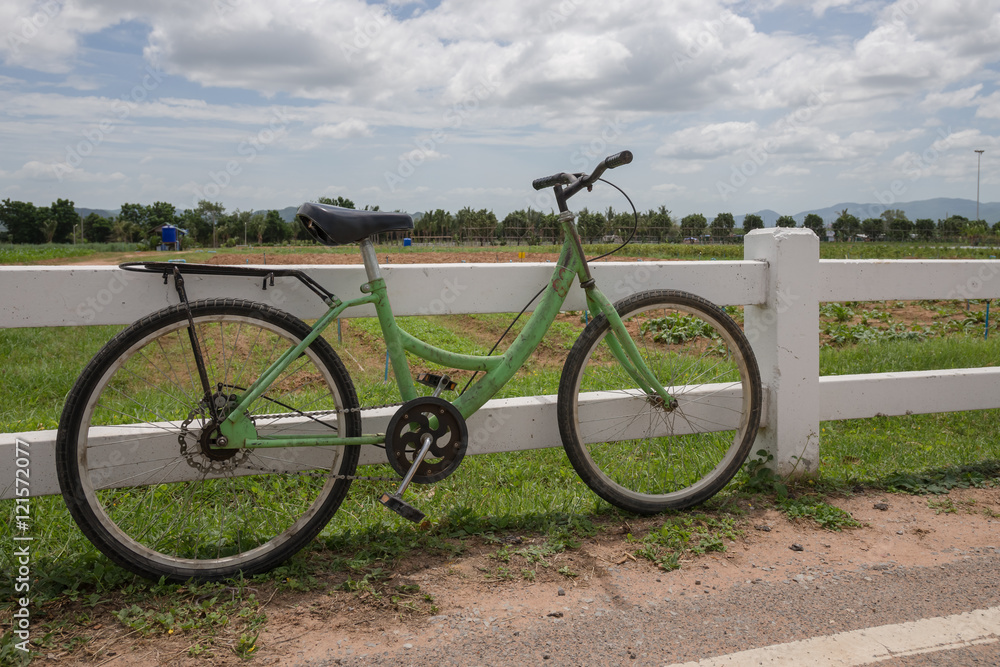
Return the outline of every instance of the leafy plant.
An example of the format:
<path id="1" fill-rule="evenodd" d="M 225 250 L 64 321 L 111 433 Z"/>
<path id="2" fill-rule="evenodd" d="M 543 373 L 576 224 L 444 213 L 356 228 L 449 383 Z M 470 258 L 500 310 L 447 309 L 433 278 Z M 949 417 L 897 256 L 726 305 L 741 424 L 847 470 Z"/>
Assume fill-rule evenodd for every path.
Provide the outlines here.
<path id="1" fill-rule="evenodd" d="M 856 520 L 847 512 L 813 496 L 792 499 L 788 498 L 780 500 L 777 507 L 791 519 L 809 519 L 825 529 L 838 532 L 846 528 L 862 527 L 861 523 Z"/>
<path id="2" fill-rule="evenodd" d="M 712 326 L 707 322 L 697 317 L 683 313 L 672 313 L 663 317 L 650 319 L 642 324 L 640 329 L 643 334 L 651 333 L 654 341 L 669 344 L 678 344 L 702 337 L 715 340 L 718 336 Z"/>
<path id="3" fill-rule="evenodd" d="M 743 488 L 750 493 L 773 494 L 782 499 L 788 497 L 788 488 L 784 481 L 768 464 L 774 460 L 774 456 L 766 450 L 762 449 L 756 452 L 756 458 L 749 458 L 743 467 L 748 477 Z"/>

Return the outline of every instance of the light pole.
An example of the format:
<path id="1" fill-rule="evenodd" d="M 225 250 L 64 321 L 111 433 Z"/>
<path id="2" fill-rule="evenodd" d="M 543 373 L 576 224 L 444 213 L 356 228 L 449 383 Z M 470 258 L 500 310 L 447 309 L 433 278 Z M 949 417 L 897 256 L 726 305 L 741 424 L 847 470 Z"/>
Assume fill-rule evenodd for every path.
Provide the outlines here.
<path id="1" fill-rule="evenodd" d="M 973 149 L 977 154 L 977 210 L 976 215 L 977 223 L 980 219 L 979 212 L 980 188 L 981 159 L 981 157 L 985 149 Z"/>

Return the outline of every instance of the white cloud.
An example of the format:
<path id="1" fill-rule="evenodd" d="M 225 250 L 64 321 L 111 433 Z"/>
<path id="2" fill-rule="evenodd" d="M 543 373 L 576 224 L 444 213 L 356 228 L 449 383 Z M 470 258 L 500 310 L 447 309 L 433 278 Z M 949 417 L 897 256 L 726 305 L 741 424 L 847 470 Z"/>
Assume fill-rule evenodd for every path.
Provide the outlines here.
<path id="1" fill-rule="evenodd" d="M 976 96 L 983 88 L 983 84 L 980 84 L 948 92 L 937 92 L 929 93 L 921 103 L 921 107 L 933 111 L 939 110 L 945 108 L 954 108 L 971 106 L 975 104 L 974 100 Z"/>
<path id="2" fill-rule="evenodd" d="M 367 123 L 357 118 L 353 118 L 334 124 L 327 124 L 319 126 L 313 129 L 311 134 L 316 137 L 332 139 L 346 139 L 372 136 L 372 132 Z"/>
<path id="3" fill-rule="evenodd" d="M 793 165 L 784 165 L 779 167 L 772 172 L 772 175 L 777 176 L 794 176 L 807 175 L 811 173 L 810 169 L 804 167 Z"/>
<path id="4" fill-rule="evenodd" d="M 993 93 L 987 97 L 982 99 L 976 112 L 976 117 L 981 118 L 1000 118 L 1000 91 Z"/>

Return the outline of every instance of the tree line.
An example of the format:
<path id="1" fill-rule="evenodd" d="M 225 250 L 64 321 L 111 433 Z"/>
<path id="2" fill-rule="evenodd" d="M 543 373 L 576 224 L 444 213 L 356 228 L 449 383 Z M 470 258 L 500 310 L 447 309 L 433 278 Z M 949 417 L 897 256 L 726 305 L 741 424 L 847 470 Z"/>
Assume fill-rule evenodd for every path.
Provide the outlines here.
<path id="1" fill-rule="evenodd" d="M 49 206 L 39 206 L 29 203 L 5 199 L 0 205 L 0 221 L 6 228 L 4 241 L 28 244 L 88 242 L 94 243 L 127 242 L 153 247 L 160 242 L 159 228 L 166 224 L 187 230 L 186 240 L 204 246 L 233 245 L 248 243 L 279 243 L 306 236 L 300 225 L 288 225 L 277 210 L 227 212 L 222 204 L 202 200 L 195 209 L 178 210 L 171 204 L 159 201 L 149 205 L 124 203 L 117 215 L 109 218 L 93 212 L 83 217 L 78 214 L 72 201 L 60 199 Z"/>
<path id="2" fill-rule="evenodd" d="M 297 222 L 285 223 L 278 210 L 228 212 L 221 203 L 201 200 L 196 208 L 179 211 L 171 204 L 159 201 L 149 205 L 124 203 L 117 215 L 109 218 L 93 212 L 81 218 L 71 200 L 59 199 L 48 207 L 6 199 L 0 205 L 0 221 L 7 229 L 2 240 L 12 243 L 128 242 L 153 247 L 159 243 L 158 229 L 163 225 L 172 225 L 187 231 L 186 242 L 204 246 L 230 246 L 242 244 L 272 244 L 309 239 L 308 233 Z M 586 243 L 616 242 L 635 232 L 634 240 L 641 242 L 739 242 L 746 233 L 765 226 L 758 214 L 747 214 L 737 229 L 733 213 L 719 213 L 710 221 L 700 213 L 689 214 L 678 220 L 663 206 L 634 214 L 615 210 L 591 211 L 587 207 L 577 212 L 579 233 Z M 464 207 L 456 213 L 438 209 L 416 216 L 413 238 L 420 240 L 444 240 L 462 243 L 529 245 L 558 242 L 561 233 L 557 214 L 528 209 L 516 210 L 499 219 L 492 210 Z M 993 225 L 956 215 L 937 221 L 926 219 L 910 221 L 901 209 L 888 209 L 876 218 L 859 219 L 844 209 L 829 225 L 816 213 L 806 215 L 802 226 L 823 237 L 831 229 L 836 240 L 902 241 L 906 240 L 963 239 L 972 240 L 1000 236 L 1000 222 Z M 354 209 L 354 201 L 340 196 L 335 198 L 319 197 L 318 202 Z M 798 227 L 797 220 L 788 215 L 777 218 L 777 227 Z M 386 241 L 402 236 L 394 232 L 379 240 Z M 378 206 L 365 206 L 364 210 L 379 210 Z"/>

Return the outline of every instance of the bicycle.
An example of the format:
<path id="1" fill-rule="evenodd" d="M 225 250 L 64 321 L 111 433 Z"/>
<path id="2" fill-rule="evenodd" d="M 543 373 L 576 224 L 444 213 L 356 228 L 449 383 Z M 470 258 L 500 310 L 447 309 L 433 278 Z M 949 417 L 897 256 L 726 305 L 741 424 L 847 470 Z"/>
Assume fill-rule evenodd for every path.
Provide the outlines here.
<path id="1" fill-rule="evenodd" d="M 181 302 L 141 319 L 118 334 L 90 361 L 68 396 L 57 436 L 57 469 L 63 496 L 78 526 L 97 548 L 122 567 L 149 578 L 213 580 L 271 570 L 319 534 L 340 506 L 355 478 L 360 445 L 383 445 L 398 486 L 379 502 L 412 521 L 424 516 L 402 498 L 409 484 L 438 482 L 457 470 L 469 445 L 466 421 L 520 369 L 553 323 L 574 281 L 578 278 L 593 316 L 567 355 L 558 388 L 558 423 L 564 449 L 579 476 L 600 497 L 623 510 L 646 514 L 697 505 L 729 483 L 750 452 L 759 424 L 762 392 L 756 359 L 741 329 L 724 310 L 693 294 L 663 289 L 643 291 L 612 304 L 595 284 L 567 200 L 584 189 L 590 190 L 606 170 L 632 162 L 626 150 L 602 161 L 592 173 L 558 174 L 533 181 L 535 189 L 553 188 L 564 237 L 559 259 L 534 313 L 504 353 L 481 356 L 453 353 L 417 339 L 396 325 L 371 238 L 374 234 L 414 228 L 407 214 L 348 210 L 307 202 L 297 216 L 320 242 L 331 245 L 359 242 L 367 278 L 357 299 L 341 300 L 299 270 L 144 262 L 124 264 L 122 268 L 161 274 L 165 283 L 172 279 Z M 362 411 L 350 374 L 322 334 L 347 308 L 374 304 L 401 399 L 385 433 L 363 433 Z M 229 299 L 188 301 L 183 280 L 188 273 L 262 277 L 265 290 L 275 277 L 294 277 L 324 300 L 329 310 L 311 327 L 289 314 L 257 302 Z M 452 401 L 441 395 L 458 387 L 446 374 L 411 377 L 406 352 L 443 367 L 476 373 Z M 432 395 L 418 395 L 417 384 L 431 386 Z"/>

